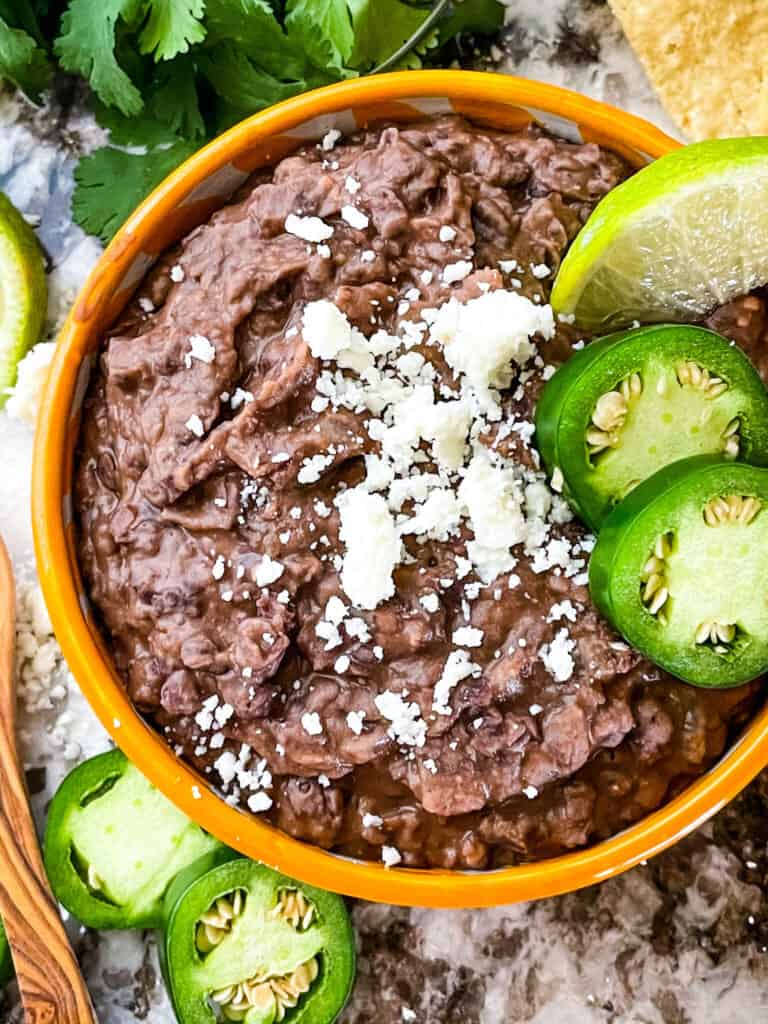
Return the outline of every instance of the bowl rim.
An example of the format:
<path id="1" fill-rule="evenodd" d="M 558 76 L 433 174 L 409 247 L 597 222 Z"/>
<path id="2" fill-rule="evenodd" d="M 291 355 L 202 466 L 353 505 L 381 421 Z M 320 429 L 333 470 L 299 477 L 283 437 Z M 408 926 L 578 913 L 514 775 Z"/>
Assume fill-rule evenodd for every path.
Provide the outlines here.
<path id="1" fill-rule="evenodd" d="M 250 146 L 318 117 L 348 109 L 428 97 L 531 108 L 572 121 L 615 145 L 634 147 L 652 160 L 681 144 L 642 119 L 559 87 L 495 73 L 443 70 L 400 72 L 344 82 L 295 97 L 246 119 L 193 155 L 158 186 L 122 226 L 92 271 L 60 335 L 46 385 L 36 430 L 32 480 L 32 518 L 39 577 L 54 627 L 67 663 L 99 719 L 120 748 L 173 803 L 223 842 L 306 883 L 352 896 L 390 904 L 439 907 L 478 907 L 551 896 L 605 880 L 658 853 L 704 822 L 745 786 L 768 762 L 768 707 L 756 717 L 720 762 L 669 802 L 620 833 L 595 845 L 542 861 L 477 872 L 442 869 L 389 869 L 376 862 L 354 860 L 296 840 L 265 822 L 226 804 L 189 765 L 184 764 L 137 713 L 88 626 L 66 540 L 73 516 L 67 497 L 71 481 L 72 398 L 82 383 L 81 365 L 87 339 L 97 328 L 78 314 L 89 302 L 104 307 L 135 254 L 137 242 L 193 188 Z"/>

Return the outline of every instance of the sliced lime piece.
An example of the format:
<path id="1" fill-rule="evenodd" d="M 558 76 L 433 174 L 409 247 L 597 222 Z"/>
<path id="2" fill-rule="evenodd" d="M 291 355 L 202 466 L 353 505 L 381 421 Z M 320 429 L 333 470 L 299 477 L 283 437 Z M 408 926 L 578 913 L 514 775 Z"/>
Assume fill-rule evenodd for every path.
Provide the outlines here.
<path id="1" fill-rule="evenodd" d="M 552 305 L 559 314 L 574 314 L 577 324 L 590 329 L 628 324 L 632 322 L 689 321 L 699 318 L 715 307 L 768 282 L 768 137 L 705 141 L 682 148 L 657 160 L 611 191 L 597 206 L 562 262 L 552 293 Z"/>
<path id="2" fill-rule="evenodd" d="M 42 252 L 33 230 L 4 194 L 0 193 L 0 409 L 8 398 L 7 390 L 15 383 L 18 363 L 40 336 L 45 319 L 47 304 L 47 291 Z"/>

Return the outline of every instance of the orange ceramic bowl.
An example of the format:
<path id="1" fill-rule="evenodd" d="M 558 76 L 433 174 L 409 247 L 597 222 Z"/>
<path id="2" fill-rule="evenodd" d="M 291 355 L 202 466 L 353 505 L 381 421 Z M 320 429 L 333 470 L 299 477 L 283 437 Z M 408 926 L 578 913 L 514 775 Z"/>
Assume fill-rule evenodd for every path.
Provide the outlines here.
<path id="1" fill-rule="evenodd" d="M 639 166 L 679 145 L 645 121 L 560 88 L 500 75 L 454 71 L 420 71 L 365 78 L 322 89 L 288 101 L 244 121 L 200 151 L 166 179 L 126 222 L 101 258 L 77 300 L 59 340 L 37 428 L 33 476 L 33 517 L 39 574 L 55 629 L 69 666 L 106 729 L 131 760 L 175 804 L 226 844 L 310 884 L 374 901 L 437 907 L 481 906 L 544 897 L 582 887 L 613 876 L 664 849 L 707 819 L 733 797 L 768 762 L 768 710 L 762 711 L 719 764 L 664 807 L 608 841 L 553 859 L 480 873 L 443 870 L 385 869 L 382 864 L 350 860 L 299 842 L 262 821 L 227 805 L 194 770 L 181 761 L 131 706 L 90 610 L 77 565 L 71 494 L 74 446 L 78 435 L 80 410 L 102 333 L 114 321 L 159 253 L 205 219 L 257 168 L 276 160 L 306 141 L 321 138 L 332 126 L 347 132 L 375 119 L 410 121 L 441 112 L 457 111 L 485 124 L 513 130 L 535 120 L 567 138 L 600 142 Z"/>

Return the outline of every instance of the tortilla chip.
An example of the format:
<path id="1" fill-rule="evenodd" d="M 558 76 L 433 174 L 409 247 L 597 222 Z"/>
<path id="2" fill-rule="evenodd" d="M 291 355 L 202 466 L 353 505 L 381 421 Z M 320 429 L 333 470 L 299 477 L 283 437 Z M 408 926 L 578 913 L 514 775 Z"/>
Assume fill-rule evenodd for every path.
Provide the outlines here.
<path id="1" fill-rule="evenodd" d="M 689 139 L 751 135 L 768 135 L 768 0 L 608 0 L 667 110 Z"/>

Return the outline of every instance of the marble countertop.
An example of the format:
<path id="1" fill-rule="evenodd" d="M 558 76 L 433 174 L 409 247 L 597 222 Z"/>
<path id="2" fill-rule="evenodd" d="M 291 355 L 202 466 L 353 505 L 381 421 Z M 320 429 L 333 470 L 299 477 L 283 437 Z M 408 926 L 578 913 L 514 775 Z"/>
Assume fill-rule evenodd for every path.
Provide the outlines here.
<path id="1" fill-rule="evenodd" d="M 486 910 L 446 912 L 357 903 L 353 910 L 360 950 L 358 982 L 343 1024 L 455 1024 L 610 1024 L 752 1024 L 768 1010 L 768 916 L 764 892 L 768 874 L 768 772 L 712 821 L 655 860 L 601 886 L 555 899 Z M 76 90 L 67 85 L 47 108 L 34 112 L 7 94 L 0 94 L 0 185 L 26 213 L 40 218 L 40 234 L 50 256 L 51 323 L 59 319 L 100 250 L 71 223 L 68 207 L 75 158 L 100 140 L 99 130 L 81 110 Z M 497 70 L 565 85 L 644 116 L 674 134 L 604 0 L 509 0 L 510 22 L 489 59 Z M 103 1024 L 137 1021 L 165 1024 L 174 1020 L 159 975 L 153 935 L 133 933 L 95 934 L 69 924 Z M 21 740 L 38 820 L 57 782 L 78 760 L 108 747 L 107 739 L 62 665 L 58 695 L 52 702 L 26 694 L 21 711 Z M 32 430 L 0 413 L 0 439 L 5 485 L 0 492 L 0 530 L 8 541 L 20 579 L 34 580 L 28 505 Z M 21 1022 L 12 992 L 0 1010 L 0 1022 Z"/>

